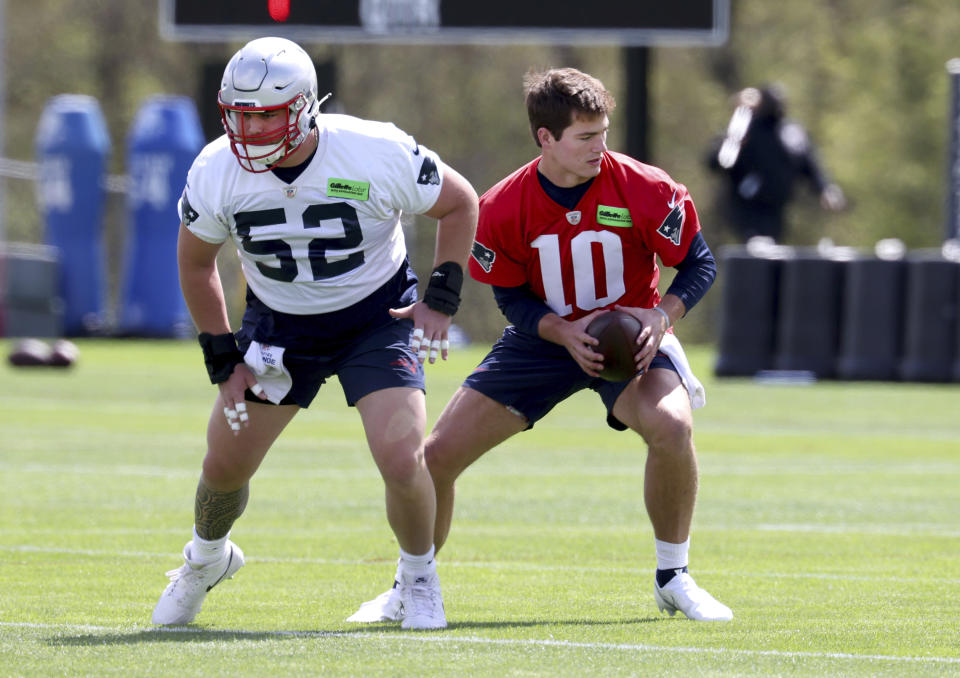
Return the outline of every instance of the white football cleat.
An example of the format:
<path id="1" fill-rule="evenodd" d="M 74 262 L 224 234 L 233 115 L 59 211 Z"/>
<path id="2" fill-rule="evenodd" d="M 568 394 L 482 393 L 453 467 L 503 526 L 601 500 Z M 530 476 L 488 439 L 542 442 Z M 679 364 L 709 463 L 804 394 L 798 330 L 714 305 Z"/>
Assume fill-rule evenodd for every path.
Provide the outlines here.
<path id="1" fill-rule="evenodd" d="M 405 608 L 400 593 L 399 582 L 395 581 L 393 587 L 372 600 L 364 602 L 356 612 L 346 619 L 347 622 L 371 623 L 391 621 L 402 621 L 405 615 Z"/>
<path id="2" fill-rule="evenodd" d="M 433 567 L 429 573 L 416 575 L 401 574 L 399 590 L 404 612 L 401 628 L 411 630 L 419 630 L 442 629 L 447 627 L 442 594 L 438 577 Z"/>
<path id="3" fill-rule="evenodd" d="M 222 580 L 231 578 L 245 563 L 243 552 L 233 542 L 226 540 L 222 558 L 212 563 L 204 565 L 191 561 L 189 549 L 191 542 L 187 542 L 183 552 L 185 563 L 180 568 L 168 571 L 166 575 L 170 578 L 170 583 L 163 592 L 153 612 L 152 623 L 163 625 L 181 625 L 191 623 L 200 611 L 205 595 Z"/>
<path id="4" fill-rule="evenodd" d="M 678 611 L 682 612 L 688 619 L 699 621 L 728 621 L 733 619 L 733 613 L 727 606 L 721 603 L 705 590 L 699 587 L 688 573 L 682 571 L 661 588 L 655 582 L 654 593 L 655 599 L 660 611 L 666 611 L 672 616 Z"/>
<path id="5" fill-rule="evenodd" d="M 393 587 L 389 589 L 372 600 L 364 602 L 356 612 L 345 620 L 348 622 L 371 623 L 394 621 L 402 621 L 405 615 L 405 611 L 399 588 L 400 584 L 402 561 L 398 559 L 396 573 L 394 579 Z"/>

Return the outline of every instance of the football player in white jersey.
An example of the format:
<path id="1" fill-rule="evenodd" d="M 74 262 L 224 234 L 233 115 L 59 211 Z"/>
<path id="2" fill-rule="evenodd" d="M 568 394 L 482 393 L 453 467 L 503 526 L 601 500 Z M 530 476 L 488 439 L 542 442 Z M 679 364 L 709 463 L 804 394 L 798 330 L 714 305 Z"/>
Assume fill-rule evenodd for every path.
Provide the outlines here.
<path id="1" fill-rule="evenodd" d="M 459 304 L 463 272 L 477 227 L 477 195 L 468 182 L 427 148 L 391 124 L 366 121 L 343 115 L 320 115 L 314 64 L 301 47 L 285 38 L 254 39 L 238 51 L 226 66 L 218 99 L 226 133 L 203 149 L 190 169 L 179 207 L 181 220 L 178 249 L 181 288 L 197 329 L 209 378 L 220 389 L 207 428 L 207 449 L 196 494 L 193 537 L 184 548 L 184 565 L 167 573 L 171 580 L 153 611 L 154 624 L 181 625 L 194 620 L 208 591 L 244 565 L 244 555 L 228 535 L 248 502 L 249 482 L 275 439 L 301 408 L 306 408 L 328 378 L 337 375 L 348 404 L 359 411 L 368 443 L 385 484 L 387 518 L 400 546 L 397 587 L 403 605 L 402 628 L 444 628 L 446 621 L 434 557 L 435 491 L 422 454 L 425 428 L 424 363 L 448 356 L 447 330 Z M 417 295 L 417 279 L 408 264 L 400 218 L 406 212 L 437 218 L 435 268 L 421 300 Z M 232 332 L 215 258 L 228 239 L 236 246 L 247 284 L 247 304 L 240 330 Z"/>

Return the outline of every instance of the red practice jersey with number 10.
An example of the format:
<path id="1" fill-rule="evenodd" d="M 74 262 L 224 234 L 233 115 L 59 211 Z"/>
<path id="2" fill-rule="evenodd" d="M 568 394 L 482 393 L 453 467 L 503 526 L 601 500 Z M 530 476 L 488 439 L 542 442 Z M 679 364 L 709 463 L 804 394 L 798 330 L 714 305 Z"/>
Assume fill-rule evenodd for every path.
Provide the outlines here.
<path id="1" fill-rule="evenodd" d="M 538 157 L 497 183 L 481 197 L 478 228 L 469 265 L 472 278 L 487 284 L 510 287 L 526 284 L 560 316 L 573 321 L 595 310 L 618 305 L 649 308 L 659 303 L 657 256 L 665 266 L 673 267 L 683 260 L 700 225 L 695 207 L 685 187 L 671 179 L 664 171 L 615 152 L 604 153 L 600 172 L 573 211 L 565 208 L 547 196 L 537 177 Z"/>

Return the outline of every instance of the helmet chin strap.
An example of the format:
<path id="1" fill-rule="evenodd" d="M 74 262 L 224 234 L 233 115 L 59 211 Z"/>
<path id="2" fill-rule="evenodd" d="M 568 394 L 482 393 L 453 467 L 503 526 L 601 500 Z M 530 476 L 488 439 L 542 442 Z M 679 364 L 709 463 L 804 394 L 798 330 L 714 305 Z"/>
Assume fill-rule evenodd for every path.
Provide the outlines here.
<path id="1" fill-rule="evenodd" d="M 277 149 L 272 153 L 267 153 L 274 147 L 268 146 L 243 145 L 249 157 L 249 161 L 260 165 L 269 166 L 278 162 L 285 149 L 282 147 Z"/>
<path id="2" fill-rule="evenodd" d="M 279 148 L 276 152 L 262 158 L 254 159 L 250 161 L 260 165 L 271 166 L 280 161 L 277 156 L 281 155 L 283 150 Z M 299 149 L 311 134 L 319 143 L 319 129 L 314 123 L 309 133 L 304 137 L 304 141 L 297 147 Z M 248 151 L 252 149 L 262 149 L 264 153 L 271 147 L 258 147 L 249 145 L 245 147 Z M 288 158 L 294 151 L 290 151 L 286 155 Z"/>

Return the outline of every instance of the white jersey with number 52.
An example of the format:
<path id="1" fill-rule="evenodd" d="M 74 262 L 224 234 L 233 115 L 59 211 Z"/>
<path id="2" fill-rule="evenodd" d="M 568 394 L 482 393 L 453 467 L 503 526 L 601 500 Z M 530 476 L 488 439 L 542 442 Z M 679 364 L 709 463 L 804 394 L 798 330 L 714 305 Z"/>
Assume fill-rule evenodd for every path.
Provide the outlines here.
<path id="1" fill-rule="evenodd" d="M 182 222 L 196 237 L 211 243 L 222 243 L 231 237 L 236 244 L 247 283 L 256 296 L 274 310 L 300 315 L 330 312 L 348 307 L 372 293 L 393 276 L 407 255 L 400 220 L 402 213 L 425 213 L 436 203 L 443 179 L 443 164 L 436 155 L 390 123 L 373 122 L 343 115 L 319 115 L 320 136 L 318 150 L 304 171 L 289 185 L 271 172 L 255 174 L 241 169 L 223 136 L 206 146 L 193 163 L 178 208 Z"/>

